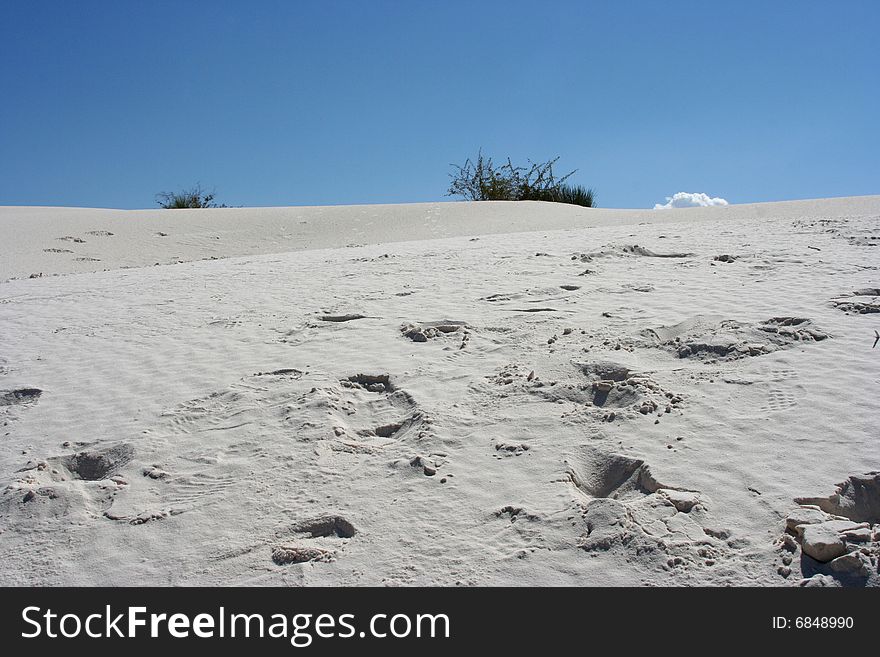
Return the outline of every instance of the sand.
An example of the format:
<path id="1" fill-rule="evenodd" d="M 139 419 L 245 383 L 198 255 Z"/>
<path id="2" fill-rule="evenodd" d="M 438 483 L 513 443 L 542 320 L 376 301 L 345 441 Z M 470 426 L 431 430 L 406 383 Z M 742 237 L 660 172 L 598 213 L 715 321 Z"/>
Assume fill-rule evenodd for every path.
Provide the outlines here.
<path id="1" fill-rule="evenodd" d="M 540 203 L 446 203 L 382 206 L 146 211 L 0 207 L 0 424 L 0 585 L 877 585 L 880 521 L 880 347 L 873 348 L 880 307 L 880 196 L 677 210 L 601 210 Z"/>

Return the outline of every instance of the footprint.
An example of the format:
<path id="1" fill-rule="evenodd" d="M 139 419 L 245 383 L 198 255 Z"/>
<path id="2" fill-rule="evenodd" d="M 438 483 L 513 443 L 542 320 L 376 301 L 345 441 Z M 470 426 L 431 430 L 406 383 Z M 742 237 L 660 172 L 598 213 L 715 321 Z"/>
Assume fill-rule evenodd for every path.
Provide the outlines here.
<path id="1" fill-rule="evenodd" d="M 91 481 L 103 480 L 119 474 L 121 469 L 133 459 L 135 452 L 133 446 L 127 443 L 82 451 L 69 456 L 53 460 L 65 468 L 73 478 Z"/>
<path id="2" fill-rule="evenodd" d="M 61 521 L 85 524 L 99 518 L 113 503 L 115 496 L 127 487 L 127 480 L 121 473 L 135 455 L 133 447 L 126 443 L 91 448 L 73 454 L 29 462 L 17 472 L 18 477 L 3 490 L 3 496 L 0 500 L 0 516 L 7 518 L 24 517 L 41 519 L 46 522 Z"/>
<path id="3" fill-rule="evenodd" d="M 360 314 L 343 314 L 341 315 L 324 315 L 319 317 L 320 320 L 326 322 L 332 322 L 339 323 L 357 320 L 367 318 L 367 316 Z"/>
<path id="4" fill-rule="evenodd" d="M 43 390 L 36 388 L 20 388 L 12 390 L 0 390 L 0 406 L 8 406 L 33 403 L 36 403 L 42 394 Z"/>
<path id="5" fill-rule="evenodd" d="M 798 371 L 791 369 L 776 369 L 768 372 L 769 377 L 768 380 L 775 382 L 780 382 L 798 378 L 799 376 Z"/>
<path id="6" fill-rule="evenodd" d="M 181 474 L 172 474 L 157 466 L 153 465 L 142 469 L 142 478 L 132 479 L 121 493 L 114 498 L 104 513 L 105 518 L 137 525 L 164 519 L 224 500 L 223 492 L 237 482 L 229 475 L 213 475 L 203 471 Z"/>
<path id="7" fill-rule="evenodd" d="M 277 565 L 282 566 L 299 563 L 329 561 L 333 560 L 338 552 L 357 532 L 353 524 L 343 517 L 334 515 L 325 515 L 295 524 L 289 529 L 294 535 L 284 540 L 273 548 L 271 554 L 272 561 Z"/>
<path id="8" fill-rule="evenodd" d="M 296 379 L 300 379 L 304 375 L 303 371 L 293 368 L 283 368 L 269 372 L 258 372 L 253 376 L 265 376 L 288 377 Z"/>
<path id="9" fill-rule="evenodd" d="M 694 253 L 658 253 L 637 245 L 633 245 L 631 246 L 625 246 L 621 249 L 623 253 L 647 257 L 666 258 L 685 258 L 694 256 Z"/>
<path id="10" fill-rule="evenodd" d="M 674 325 L 651 328 L 641 332 L 642 336 L 648 338 L 654 345 L 672 351 L 678 358 L 694 358 L 708 362 L 758 356 L 788 348 L 802 342 L 821 341 L 831 336 L 815 327 L 810 319 L 784 316 L 772 317 L 758 324 L 698 315 Z"/>
<path id="11" fill-rule="evenodd" d="M 566 476 L 563 480 L 572 487 L 582 520 L 582 532 L 577 540 L 577 546 L 588 553 L 614 551 L 637 555 L 644 560 L 655 560 L 659 567 L 686 578 L 696 571 L 695 577 L 705 582 L 705 568 L 710 568 L 729 556 L 733 550 L 728 543 L 729 531 L 717 528 L 708 510 L 709 501 L 699 492 L 659 483 L 644 460 L 607 452 L 588 446 L 584 446 L 565 458 Z"/>
<path id="12" fill-rule="evenodd" d="M 780 411 L 786 410 L 794 407 L 798 405 L 798 398 L 792 393 L 777 389 L 772 389 L 767 393 L 766 403 L 761 407 L 760 411 L 764 413 Z"/>
<path id="13" fill-rule="evenodd" d="M 832 299 L 831 302 L 836 308 L 848 314 L 867 314 L 880 313 L 880 288 L 864 288 L 855 291 L 851 294 Z"/>
<path id="14" fill-rule="evenodd" d="M 644 461 L 616 454 L 602 452 L 592 448 L 584 448 L 580 454 L 567 457 L 565 461 L 568 466 L 568 476 L 576 488 L 588 498 L 611 498 L 616 499 L 634 494 L 647 495 L 657 491 L 661 486 L 654 478 Z"/>
<path id="15" fill-rule="evenodd" d="M 409 432 L 419 430 L 423 423 L 423 416 L 412 397 L 405 391 L 397 389 L 388 374 L 366 374 L 360 373 L 339 381 L 343 391 L 327 390 L 316 390 L 316 394 L 324 395 L 331 411 L 333 431 L 339 441 L 353 446 L 380 447 L 402 440 Z"/>
<path id="16" fill-rule="evenodd" d="M 296 524 L 292 527 L 292 531 L 299 534 L 306 534 L 311 538 L 327 537 L 348 538 L 352 538 L 357 532 L 353 524 L 341 516 L 331 515 L 324 515 L 301 522 Z"/>
<path id="17" fill-rule="evenodd" d="M 404 336 L 414 342 L 423 342 L 450 334 L 456 334 L 461 336 L 461 340 L 459 345 L 459 349 L 464 349 L 469 341 L 471 329 L 466 322 L 453 320 L 439 320 L 441 321 L 425 322 L 420 324 L 412 323 L 405 324 L 401 326 L 400 331 Z"/>

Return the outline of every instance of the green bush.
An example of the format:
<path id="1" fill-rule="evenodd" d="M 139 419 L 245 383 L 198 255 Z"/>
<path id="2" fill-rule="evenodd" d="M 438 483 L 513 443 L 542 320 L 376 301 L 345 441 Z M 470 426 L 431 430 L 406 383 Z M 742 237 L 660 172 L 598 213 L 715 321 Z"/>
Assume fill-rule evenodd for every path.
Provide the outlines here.
<path id="1" fill-rule="evenodd" d="M 587 189 L 582 186 L 578 186 L 560 185 L 554 192 L 554 198 L 550 199 L 555 202 L 565 203 L 579 205 L 585 207 L 595 207 L 595 194 L 592 188 Z"/>
<path id="2" fill-rule="evenodd" d="M 481 149 L 474 160 L 468 158 L 462 166 L 451 164 L 455 171 L 449 175 L 452 179 L 447 195 L 452 196 L 461 196 L 470 201 L 499 200 L 517 201 L 522 200 L 532 200 L 569 203 L 590 207 L 594 205 L 594 193 L 592 189 L 585 189 L 580 186 L 569 186 L 564 183 L 575 171 L 558 178 L 554 174 L 553 167 L 560 157 L 541 163 L 529 162 L 529 166 L 514 166 L 509 157 L 504 165 L 496 166 L 492 159 L 483 156 Z"/>
<path id="3" fill-rule="evenodd" d="M 156 195 L 157 204 L 164 209 L 183 209 L 228 207 L 224 204 L 217 204 L 214 200 L 216 195 L 215 192 L 208 192 L 202 189 L 201 185 L 197 184 L 196 186 L 188 190 L 184 190 L 179 192 L 161 192 Z"/>

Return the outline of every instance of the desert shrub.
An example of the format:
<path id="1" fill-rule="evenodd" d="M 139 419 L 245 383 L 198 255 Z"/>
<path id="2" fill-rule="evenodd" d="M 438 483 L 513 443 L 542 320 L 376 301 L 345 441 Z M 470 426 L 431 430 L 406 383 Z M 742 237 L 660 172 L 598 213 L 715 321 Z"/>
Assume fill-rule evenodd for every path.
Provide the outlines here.
<path id="1" fill-rule="evenodd" d="M 199 184 L 190 189 L 177 192 L 161 192 L 156 195 L 157 204 L 164 209 L 180 209 L 209 208 L 228 207 L 224 204 L 217 204 L 214 200 L 216 196 L 215 192 L 208 192 L 202 189 L 201 185 Z"/>
<path id="2" fill-rule="evenodd" d="M 558 178 L 554 175 L 553 167 L 560 157 L 544 162 L 535 163 L 530 160 L 528 166 L 514 166 L 509 157 L 504 164 L 496 165 L 492 158 L 485 157 L 480 149 L 475 159 L 468 158 L 462 166 L 451 164 L 454 170 L 450 175 L 451 181 L 447 195 L 452 196 L 459 196 L 471 201 L 498 200 L 531 200 L 573 203 L 589 207 L 593 206 L 593 191 L 579 186 L 573 187 L 564 183 L 575 171 Z"/>
<path id="3" fill-rule="evenodd" d="M 557 202 L 579 205 L 585 207 L 594 207 L 595 203 L 595 194 L 593 188 L 585 188 L 579 185 L 575 186 L 561 185 L 554 191 L 552 201 Z"/>

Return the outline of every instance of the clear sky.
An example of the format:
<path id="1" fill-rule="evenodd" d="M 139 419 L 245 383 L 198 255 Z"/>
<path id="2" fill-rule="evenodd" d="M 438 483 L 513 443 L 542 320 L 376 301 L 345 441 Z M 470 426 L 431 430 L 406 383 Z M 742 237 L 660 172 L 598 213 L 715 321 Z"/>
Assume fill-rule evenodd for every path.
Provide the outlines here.
<path id="1" fill-rule="evenodd" d="M 228 204 L 252 206 L 444 201 L 450 164 L 482 150 L 498 158 L 545 160 L 560 155 L 559 170 L 579 169 L 571 181 L 595 188 L 600 207 L 649 207 L 678 191 L 703 192 L 735 203 L 880 193 L 880 1 L 580 1 L 268 1 L 4 0 L 0 5 L 0 205 L 57 205 L 130 208 L 155 207 L 154 194 L 202 182 Z"/>

